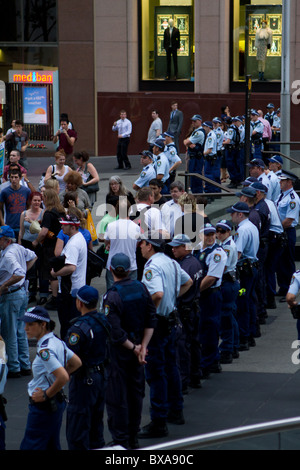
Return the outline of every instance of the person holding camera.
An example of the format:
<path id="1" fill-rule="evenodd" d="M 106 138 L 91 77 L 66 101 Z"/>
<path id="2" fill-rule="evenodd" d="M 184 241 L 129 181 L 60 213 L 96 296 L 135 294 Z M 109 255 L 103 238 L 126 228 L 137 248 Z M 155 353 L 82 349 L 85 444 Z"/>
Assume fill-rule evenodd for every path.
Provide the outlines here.
<path id="1" fill-rule="evenodd" d="M 71 130 L 69 127 L 69 122 L 66 116 L 62 116 L 60 122 L 60 129 L 56 133 L 53 138 L 53 143 L 56 144 L 59 140 L 59 145 L 57 150 L 64 150 L 66 157 L 66 161 L 69 166 L 75 171 L 75 166 L 73 162 L 73 156 L 74 146 L 77 139 L 77 132 L 72 128 Z"/>

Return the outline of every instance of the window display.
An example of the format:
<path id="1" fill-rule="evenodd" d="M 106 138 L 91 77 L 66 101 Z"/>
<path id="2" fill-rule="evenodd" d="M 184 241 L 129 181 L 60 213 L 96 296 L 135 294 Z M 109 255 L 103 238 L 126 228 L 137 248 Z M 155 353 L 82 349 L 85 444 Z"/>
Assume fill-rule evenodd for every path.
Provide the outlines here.
<path id="1" fill-rule="evenodd" d="M 252 75 L 253 81 L 266 82 L 277 82 L 281 80 L 281 61 L 282 39 L 282 1 L 275 0 L 265 1 L 262 5 L 260 1 L 252 1 L 247 4 L 242 0 L 233 0 L 233 82 L 244 81 L 246 75 Z"/>
<path id="2" fill-rule="evenodd" d="M 169 2 L 165 2 L 157 0 L 141 0 L 141 42 L 142 80 L 176 80 L 189 81 L 193 80 L 194 45 L 193 28 L 193 0 L 175 1 Z"/>

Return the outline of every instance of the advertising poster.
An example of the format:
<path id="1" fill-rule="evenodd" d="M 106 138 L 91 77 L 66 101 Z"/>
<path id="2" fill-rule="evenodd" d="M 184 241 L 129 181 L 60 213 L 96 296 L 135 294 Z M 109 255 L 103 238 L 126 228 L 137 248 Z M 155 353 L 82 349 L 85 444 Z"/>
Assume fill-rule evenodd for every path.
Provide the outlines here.
<path id="1" fill-rule="evenodd" d="M 23 98 L 24 120 L 25 124 L 48 124 L 48 116 L 47 109 L 48 111 L 47 94 L 47 87 L 38 87 L 24 86 L 23 91 Z"/>
<path id="2" fill-rule="evenodd" d="M 1 142 L 3 143 L 0 143 L 0 179 L 2 179 L 4 170 L 5 162 L 5 142 Z"/>

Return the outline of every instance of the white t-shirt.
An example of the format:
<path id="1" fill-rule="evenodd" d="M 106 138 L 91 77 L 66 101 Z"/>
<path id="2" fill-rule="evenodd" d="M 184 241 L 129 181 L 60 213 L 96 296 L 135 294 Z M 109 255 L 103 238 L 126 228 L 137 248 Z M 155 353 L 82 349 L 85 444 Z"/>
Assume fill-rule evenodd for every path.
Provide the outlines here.
<path id="1" fill-rule="evenodd" d="M 131 265 L 130 267 L 130 271 L 133 271 L 137 269 L 136 258 L 136 252 L 137 242 L 140 236 L 140 227 L 132 221 L 127 219 L 119 219 L 119 220 L 109 223 L 107 227 L 106 231 L 104 235 L 104 239 L 110 241 L 110 245 L 109 254 L 107 262 L 106 269 L 110 269 L 110 265 L 112 257 L 117 253 L 121 253 L 125 254 L 129 257 Z"/>
<path id="2" fill-rule="evenodd" d="M 66 256 L 65 263 L 77 266 L 71 277 L 72 285 L 72 289 L 78 289 L 82 287 L 86 284 L 87 256 L 87 244 L 85 239 L 82 234 L 79 232 L 70 238 L 63 249 L 61 254 Z"/>

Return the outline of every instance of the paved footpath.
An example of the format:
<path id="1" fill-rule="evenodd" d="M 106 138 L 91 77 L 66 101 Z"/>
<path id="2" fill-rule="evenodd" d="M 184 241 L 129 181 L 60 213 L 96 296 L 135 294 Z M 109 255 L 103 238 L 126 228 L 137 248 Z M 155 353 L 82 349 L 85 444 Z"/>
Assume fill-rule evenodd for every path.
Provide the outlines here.
<path id="1" fill-rule="evenodd" d="M 202 383 L 202 388 L 198 390 L 190 389 L 189 394 L 185 396 L 184 412 L 186 424 L 181 426 L 169 425 L 169 437 L 162 439 L 152 439 L 140 441 L 142 445 L 147 446 L 206 433 L 270 421 L 300 416 L 300 378 L 299 365 L 292 363 L 292 356 L 295 351 L 292 346 L 297 339 L 296 324 L 286 304 L 278 303 L 277 309 L 268 311 L 269 316 L 266 325 L 261 325 L 261 337 L 256 339 L 256 346 L 248 351 L 240 353 L 240 358 L 229 365 L 224 365 L 222 373 L 213 375 Z M 27 384 L 30 378 L 8 379 L 5 394 L 8 400 L 7 411 L 8 417 L 6 433 L 7 450 L 18 450 L 25 430 L 28 407 Z M 116 165 L 115 158 L 91 158 L 100 173 L 100 189 L 97 205 L 101 204 L 107 191 L 109 175 L 116 173 L 110 169 Z M 36 157 L 29 160 L 29 175 L 34 184 L 39 180 L 40 175 L 53 160 Z M 133 168 L 130 172 L 121 172 L 120 175 L 129 189 L 140 170 L 138 157 L 131 157 Z M 215 213 L 234 202 L 234 197 L 225 203 L 216 201 L 206 208 L 213 221 Z M 149 390 L 146 386 L 142 425 L 149 423 Z M 252 448 L 272 449 L 275 444 L 272 439 L 267 445 L 265 440 L 258 439 Z M 101 278 L 94 279 L 92 285 L 98 288 L 102 295 L 105 291 L 105 281 L 103 273 Z M 300 449 L 300 442 L 294 435 L 286 445 L 293 449 Z M 62 449 L 67 450 L 65 436 L 65 421 L 61 433 Z M 105 438 L 108 443 L 111 439 L 105 421 Z M 57 320 L 57 312 L 51 312 L 52 319 Z M 30 347 L 32 360 L 35 354 L 35 348 Z M 93 211 L 94 215 L 97 207 Z"/>

